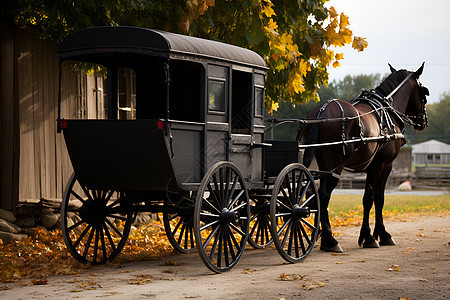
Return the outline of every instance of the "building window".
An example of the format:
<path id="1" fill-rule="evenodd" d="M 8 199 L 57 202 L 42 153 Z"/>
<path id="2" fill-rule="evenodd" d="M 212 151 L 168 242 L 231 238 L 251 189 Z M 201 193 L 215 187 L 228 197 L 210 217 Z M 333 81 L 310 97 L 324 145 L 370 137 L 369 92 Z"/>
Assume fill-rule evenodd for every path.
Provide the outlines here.
<path id="1" fill-rule="evenodd" d="M 433 159 L 433 155 L 432 154 L 428 154 L 427 156 L 427 160 L 430 161 L 434 160 Z"/>

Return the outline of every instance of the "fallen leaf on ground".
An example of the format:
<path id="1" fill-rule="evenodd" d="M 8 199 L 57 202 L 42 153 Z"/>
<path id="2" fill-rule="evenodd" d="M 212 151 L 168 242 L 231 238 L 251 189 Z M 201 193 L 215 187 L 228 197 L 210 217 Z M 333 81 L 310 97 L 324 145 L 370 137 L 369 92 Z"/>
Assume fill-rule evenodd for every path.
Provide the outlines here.
<path id="1" fill-rule="evenodd" d="M 394 265 L 390 266 L 390 267 L 385 270 L 387 271 L 399 271 L 399 266 L 397 265 Z"/>
<path id="2" fill-rule="evenodd" d="M 32 279 L 33 286 L 34 285 L 44 285 L 48 284 L 48 280 L 44 279 Z"/>

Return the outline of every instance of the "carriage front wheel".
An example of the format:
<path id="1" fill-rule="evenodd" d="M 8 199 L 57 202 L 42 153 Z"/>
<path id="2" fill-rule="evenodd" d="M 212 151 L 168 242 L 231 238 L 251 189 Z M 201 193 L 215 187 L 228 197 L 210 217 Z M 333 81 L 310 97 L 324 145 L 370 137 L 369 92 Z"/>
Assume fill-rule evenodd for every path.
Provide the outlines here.
<path id="1" fill-rule="evenodd" d="M 82 263 L 101 264 L 117 256 L 123 248 L 128 237 L 130 231 L 132 220 L 132 212 L 122 210 L 120 195 L 113 190 L 92 190 L 79 183 L 73 173 L 64 192 L 61 210 L 61 225 L 63 238 L 68 250 L 75 259 Z"/>
<path id="2" fill-rule="evenodd" d="M 196 196 L 194 219 L 194 231 L 197 249 L 204 264 L 211 270 L 218 273 L 226 271 L 235 266 L 242 256 L 248 237 L 249 227 L 250 211 L 249 198 L 245 183 L 242 175 L 236 166 L 229 162 L 220 162 L 215 164 L 203 178 Z"/>
<path id="3" fill-rule="evenodd" d="M 319 230 L 319 198 L 317 189 L 313 178 L 310 172 L 301 164 L 295 163 L 287 166 L 281 171 L 276 180 L 273 188 L 270 208 L 271 230 L 275 246 L 282 257 L 287 261 L 291 263 L 299 262 L 306 258 L 313 249 Z"/>

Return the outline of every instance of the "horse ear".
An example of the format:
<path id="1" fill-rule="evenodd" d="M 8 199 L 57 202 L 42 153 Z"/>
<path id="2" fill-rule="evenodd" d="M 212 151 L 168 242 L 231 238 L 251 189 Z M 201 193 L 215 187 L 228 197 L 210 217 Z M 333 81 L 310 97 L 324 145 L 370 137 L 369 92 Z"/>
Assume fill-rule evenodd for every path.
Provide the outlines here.
<path id="1" fill-rule="evenodd" d="M 418 70 L 414 72 L 415 77 L 418 78 L 420 77 L 423 71 L 425 62 L 423 62 L 421 66 Z"/>
<path id="2" fill-rule="evenodd" d="M 391 73 L 397 72 L 396 71 L 396 69 L 392 67 L 390 63 L 388 63 L 389 67 L 390 67 Z"/>

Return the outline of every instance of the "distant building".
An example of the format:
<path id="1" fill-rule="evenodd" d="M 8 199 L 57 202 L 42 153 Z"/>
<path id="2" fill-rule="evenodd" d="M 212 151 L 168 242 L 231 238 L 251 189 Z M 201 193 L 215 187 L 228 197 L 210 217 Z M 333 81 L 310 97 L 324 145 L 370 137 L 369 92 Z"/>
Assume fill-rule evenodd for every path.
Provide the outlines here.
<path id="1" fill-rule="evenodd" d="M 412 145 L 412 156 L 413 164 L 426 164 L 424 165 L 433 164 L 450 164 L 450 145 L 436 140 L 432 140 L 414 145 Z"/>

